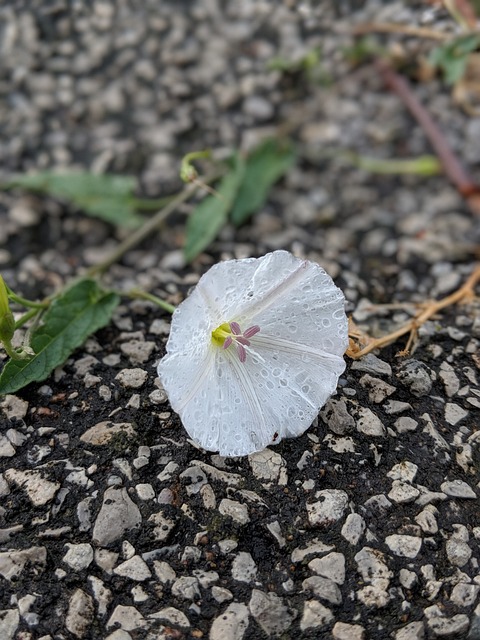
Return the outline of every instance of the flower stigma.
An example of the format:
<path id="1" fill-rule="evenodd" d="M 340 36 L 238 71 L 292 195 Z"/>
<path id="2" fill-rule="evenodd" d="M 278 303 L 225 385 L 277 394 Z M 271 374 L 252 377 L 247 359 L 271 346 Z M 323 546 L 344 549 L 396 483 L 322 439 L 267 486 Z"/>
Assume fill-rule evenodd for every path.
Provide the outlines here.
<path id="1" fill-rule="evenodd" d="M 228 323 L 224 323 L 212 331 L 212 342 L 216 345 L 226 350 L 235 345 L 237 355 L 241 363 L 246 362 L 247 351 L 246 347 L 250 347 L 250 338 L 260 331 L 259 325 L 253 325 L 242 332 L 240 325 L 237 322 L 233 321 Z"/>

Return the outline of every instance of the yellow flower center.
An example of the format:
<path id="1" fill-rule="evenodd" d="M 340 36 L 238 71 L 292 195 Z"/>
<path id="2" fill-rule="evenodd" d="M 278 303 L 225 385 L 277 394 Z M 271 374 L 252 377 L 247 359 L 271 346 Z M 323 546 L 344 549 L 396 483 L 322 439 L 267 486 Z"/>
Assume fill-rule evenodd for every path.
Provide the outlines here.
<path id="1" fill-rule="evenodd" d="M 230 336 L 232 336 L 232 332 L 229 323 L 224 323 L 212 331 L 212 342 L 217 346 L 222 347 L 226 339 Z"/>

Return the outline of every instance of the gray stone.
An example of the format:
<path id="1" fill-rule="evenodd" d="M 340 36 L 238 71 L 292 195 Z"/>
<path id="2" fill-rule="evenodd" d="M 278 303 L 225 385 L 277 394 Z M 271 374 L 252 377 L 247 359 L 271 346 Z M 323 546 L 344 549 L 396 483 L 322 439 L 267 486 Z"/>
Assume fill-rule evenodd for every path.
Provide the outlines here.
<path id="1" fill-rule="evenodd" d="M 4 578 L 8 580 L 14 579 L 21 575 L 27 565 L 29 570 L 34 576 L 42 573 L 46 566 L 47 556 L 47 548 L 38 546 L 18 551 L 15 550 L 0 552 L 0 575 Z"/>
<path id="2" fill-rule="evenodd" d="M 457 614 L 450 618 L 438 616 L 433 616 L 427 620 L 427 625 L 428 627 L 435 637 L 455 637 L 459 638 L 468 631 L 469 623 L 469 619 L 467 615 L 463 614 Z"/>
<path id="3" fill-rule="evenodd" d="M 249 612 L 248 608 L 245 604 L 233 602 L 213 621 L 210 629 L 209 640 L 242 640 L 249 623 Z"/>
<path id="4" fill-rule="evenodd" d="M 309 590 L 320 599 L 325 600 L 335 605 L 340 605 L 342 602 L 342 595 L 339 587 L 333 580 L 320 576 L 312 576 L 302 581 L 302 589 L 306 591 Z"/>
<path id="5" fill-rule="evenodd" d="M 394 480 L 392 484 L 392 488 L 388 494 L 388 498 L 394 502 L 400 504 L 404 504 L 412 502 L 420 495 L 420 491 L 416 488 L 406 482 L 403 482 L 398 480 Z"/>
<path id="6" fill-rule="evenodd" d="M 200 592 L 198 579 L 194 577 L 183 576 L 177 579 L 176 579 L 172 586 L 172 594 L 175 596 L 180 597 L 186 600 L 196 600 L 200 598 L 201 594 Z"/>
<path id="7" fill-rule="evenodd" d="M 20 617 L 19 613 L 17 609 L 7 609 L 5 610 L 0 610 L 0 637 L 3 640 L 13 640 L 20 621 Z"/>
<path id="8" fill-rule="evenodd" d="M 356 596 L 358 600 L 368 608 L 383 608 L 390 602 L 391 596 L 383 587 L 382 581 L 376 581 L 374 584 L 365 586 L 357 591 Z"/>
<path id="9" fill-rule="evenodd" d="M 69 632 L 78 638 L 83 638 L 87 633 L 92 623 L 94 615 L 93 599 L 81 589 L 77 589 L 70 598 L 69 603 L 68 610 L 65 621 L 65 625 Z"/>
<path id="10" fill-rule="evenodd" d="M 208 589 L 219 580 L 219 574 L 214 571 L 206 571 L 199 569 L 193 571 L 194 578 L 195 576 L 203 588 Z"/>
<path id="11" fill-rule="evenodd" d="M 461 480 L 455 480 L 451 481 L 447 481 L 442 483 L 441 487 L 441 491 L 447 495 L 455 498 L 472 499 L 478 498 L 476 494 L 469 484 Z"/>
<path id="12" fill-rule="evenodd" d="M 267 448 L 263 451 L 257 452 L 248 456 L 249 463 L 253 473 L 256 478 L 263 480 L 265 485 L 268 486 L 273 483 L 283 486 L 287 484 L 288 480 L 285 461 L 281 455 Z"/>
<path id="13" fill-rule="evenodd" d="M 360 625 L 352 624 L 341 622 L 336 622 L 332 630 L 332 636 L 334 640 L 365 640 L 366 637 L 364 628 Z"/>
<path id="14" fill-rule="evenodd" d="M 455 604 L 460 607 L 469 607 L 474 605 L 477 599 L 480 589 L 479 585 L 460 583 L 453 586 L 452 592 L 450 596 L 450 600 Z"/>
<path id="15" fill-rule="evenodd" d="M 373 354 L 367 354 L 367 355 L 358 360 L 354 361 L 351 366 L 351 369 L 372 374 L 384 375 L 388 377 L 392 376 L 392 370 L 390 365 Z"/>
<path id="16" fill-rule="evenodd" d="M 346 402 L 343 398 L 339 399 L 331 398 L 326 404 L 320 413 L 320 417 L 328 426 L 330 430 L 336 434 L 341 435 L 351 431 L 355 428 L 355 421 L 352 416 L 348 413 Z"/>
<path id="17" fill-rule="evenodd" d="M 135 488 L 137 494 L 140 499 L 145 501 L 147 500 L 151 500 L 155 498 L 155 491 L 150 483 L 138 483 Z"/>
<path id="18" fill-rule="evenodd" d="M 439 376 L 442 381 L 444 385 L 447 397 L 451 397 L 457 393 L 460 387 L 460 382 L 452 366 L 445 361 L 440 364 Z"/>
<path id="19" fill-rule="evenodd" d="M 397 374 L 397 377 L 415 396 L 420 397 L 428 394 L 432 387 L 433 381 L 436 377 L 433 371 L 426 365 L 422 362 L 413 359 L 409 359 L 402 364 Z"/>
<path id="20" fill-rule="evenodd" d="M 166 542 L 175 526 L 176 521 L 160 512 L 157 513 L 153 514 L 149 517 L 148 522 L 152 522 L 154 525 L 153 533 L 154 537 L 157 542 Z"/>
<path id="21" fill-rule="evenodd" d="M 260 96 L 253 95 L 246 98 L 243 105 L 244 112 L 259 121 L 268 120 L 274 115 L 274 110 L 270 101 Z"/>
<path id="22" fill-rule="evenodd" d="M 386 584 L 393 577 L 393 573 L 388 567 L 386 563 L 384 554 L 379 550 L 369 547 L 363 547 L 355 556 L 358 570 L 361 575 L 364 582 L 369 583 L 380 580 L 385 580 Z M 388 585 L 384 585 L 385 590 Z"/>
<path id="23" fill-rule="evenodd" d="M 286 541 L 282 533 L 280 525 L 277 520 L 272 522 L 265 525 L 269 532 L 270 532 L 277 542 L 279 547 L 282 548 L 286 546 Z"/>
<path id="24" fill-rule="evenodd" d="M 418 466 L 408 461 L 404 461 L 393 466 L 391 470 L 386 475 L 393 480 L 399 480 L 405 482 L 413 482 L 416 476 L 418 470 Z"/>
<path id="25" fill-rule="evenodd" d="M 395 421 L 394 426 L 398 433 L 404 433 L 416 430 L 418 426 L 419 422 L 408 416 L 402 416 Z"/>
<path id="26" fill-rule="evenodd" d="M 138 582 L 141 582 L 151 578 L 151 573 L 145 561 L 139 555 L 135 555 L 117 566 L 113 571 L 114 574 L 122 576 Z"/>
<path id="27" fill-rule="evenodd" d="M 256 565 L 250 553 L 246 552 L 239 552 L 233 560 L 231 572 L 233 579 L 242 582 L 251 582 L 256 577 L 257 571 Z"/>
<path id="28" fill-rule="evenodd" d="M 148 615 L 149 619 L 162 620 L 167 622 L 176 627 L 179 627 L 183 629 L 189 629 L 191 625 L 186 615 L 181 611 L 173 607 L 169 606 L 169 607 L 164 608 L 157 612 Z"/>
<path id="29" fill-rule="evenodd" d="M 96 549 L 94 555 L 95 559 L 95 563 L 104 571 L 108 574 L 113 574 L 113 569 L 118 559 L 119 555 L 118 553 L 111 551 L 107 549 Z"/>
<path id="30" fill-rule="evenodd" d="M 418 554 L 422 545 L 422 539 L 415 536 L 394 534 L 386 537 L 385 541 L 387 545 L 395 555 L 408 558 L 415 558 Z"/>
<path id="31" fill-rule="evenodd" d="M 222 603 L 233 599 L 233 596 L 232 592 L 225 588 L 214 585 L 211 590 L 212 596 L 218 603 Z"/>
<path id="32" fill-rule="evenodd" d="M 80 436 L 80 440 L 88 444 L 98 446 L 106 445 L 115 437 L 131 438 L 136 435 L 136 431 L 131 423 L 114 423 L 110 421 L 102 421 L 91 427 Z"/>
<path id="33" fill-rule="evenodd" d="M 334 549 L 334 546 L 325 544 L 317 539 L 313 539 L 307 547 L 303 548 L 295 548 L 292 552 L 291 557 L 291 561 L 295 563 L 300 562 L 306 557 L 310 555 L 322 555 Z"/>
<path id="34" fill-rule="evenodd" d="M 16 452 L 15 448 L 10 441 L 6 436 L 0 435 L 0 458 L 9 458 L 15 456 Z"/>
<path id="35" fill-rule="evenodd" d="M 343 554 L 336 552 L 332 552 L 322 558 L 316 558 L 308 563 L 309 568 L 315 573 L 324 577 L 326 577 L 341 585 L 345 580 L 345 558 Z"/>
<path id="36" fill-rule="evenodd" d="M 22 399 L 14 395 L 6 394 L 0 402 L 0 407 L 7 418 L 7 419 L 11 420 L 15 418 L 20 419 L 24 418 L 27 413 L 29 404 L 28 401 Z"/>
<path id="37" fill-rule="evenodd" d="M 4 475 L 8 482 L 13 484 L 25 491 L 32 504 L 37 507 L 42 506 L 52 501 L 60 487 L 60 483 L 56 482 L 52 482 L 43 477 L 42 472 L 34 470 L 19 470 L 11 468 L 5 471 Z"/>
<path id="38" fill-rule="evenodd" d="M 379 494 L 371 497 L 364 503 L 364 507 L 372 511 L 383 514 L 389 510 L 392 506 L 392 504 L 384 494 Z"/>
<path id="39" fill-rule="evenodd" d="M 421 620 L 418 622 L 413 622 L 398 630 L 395 635 L 395 640 L 424 640 L 425 635 L 424 624 Z"/>
<path id="40" fill-rule="evenodd" d="M 181 555 L 181 562 L 186 564 L 191 563 L 197 563 L 201 559 L 202 553 L 200 548 L 196 546 L 186 545 Z"/>
<path id="41" fill-rule="evenodd" d="M 321 526 L 327 524 L 331 524 L 342 518 L 347 507 L 348 503 L 348 496 L 346 492 L 342 490 L 332 489 L 327 489 L 316 492 L 315 496 L 319 501 L 307 505 L 308 520 L 311 526 Z"/>
<path id="42" fill-rule="evenodd" d="M 456 539 L 453 536 L 446 544 L 446 552 L 449 560 L 452 565 L 459 567 L 465 566 L 470 559 L 472 555 L 472 551 L 467 543 Z"/>
<path id="43" fill-rule="evenodd" d="M 103 497 L 103 503 L 95 521 L 92 536 L 94 543 L 105 548 L 123 536 L 126 531 L 139 527 L 142 519 L 138 508 L 129 496 L 126 489 L 111 487 L 106 490 Z"/>
<path id="44" fill-rule="evenodd" d="M 423 532 L 429 535 L 435 535 L 438 531 L 438 526 L 436 518 L 433 512 L 430 509 L 432 508 L 427 507 L 415 517 L 415 521 L 419 524 Z"/>
<path id="45" fill-rule="evenodd" d="M 106 640 L 132 640 L 132 636 L 126 631 L 122 629 L 117 629 L 117 630 L 110 634 L 104 639 Z M 50 640 L 50 638 L 45 639 Z"/>
<path id="46" fill-rule="evenodd" d="M 130 369 L 122 369 L 115 377 L 116 381 L 117 379 L 123 387 L 137 389 L 142 387 L 145 383 L 148 377 L 148 373 L 142 369 L 138 368 L 132 368 Z"/>
<path id="47" fill-rule="evenodd" d="M 155 342 L 140 340 L 131 340 L 124 342 L 120 345 L 121 352 L 128 356 L 131 364 L 134 365 L 143 364 L 148 361 L 156 346 Z"/>
<path id="48" fill-rule="evenodd" d="M 386 413 L 391 415 L 403 412 L 407 410 L 412 410 L 412 406 L 408 403 L 394 400 L 388 400 L 383 406 Z"/>
<path id="49" fill-rule="evenodd" d="M 62 561 L 71 567 L 75 571 L 80 571 L 87 568 L 92 562 L 94 558 L 94 554 L 93 549 L 90 544 L 86 543 L 76 544 L 68 544 L 64 545 L 68 548 L 67 552 L 62 559 Z"/>
<path id="50" fill-rule="evenodd" d="M 286 606 L 281 598 L 272 592 L 267 594 L 257 589 L 253 589 L 249 603 L 249 609 L 251 614 L 255 620 L 268 636 L 279 636 L 287 631 L 290 627 L 297 613 L 291 610 Z"/>
<path id="51" fill-rule="evenodd" d="M 316 629 L 330 624 L 334 620 L 334 616 L 329 609 L 316 600 L 307 600 L 304 604 L 303 614 L 300 623 L 300 629 L 304 631 L 312 628 Z"/>
<path id="52" fill-rule="evenodd" d="M 107 614 L 108 609 L 113 597 L 112 592 L 105 586 L 104 582 L 95 576 L 91 575 L 88 578 L 88 582 L 90 583 L 93 595 L 95 600 L 97 604 L 98 615 L 102 617 Z"/>
<path id="53" fill-rule="evenodd" d="M 360 407 L 357 412 L 357 418 L 356 425 L 359 432 L 371 437 L 383 437 L 386 433 L 385 427 L 380 419 L 371 409 L 364 407 Z"/>
<path id="54" fill-rule="evenodd" d="M 221 500 L 218 508 L 219 512 L 223 515 L 231 517 L 235 521 L 242 525 L 247 524 L 250 520 L 248 509 L 247 505 L 225 498 Z"/>
<path id="55" fill-rule="evenodd" d="M 402 568 L 399 573 L 399 579 L 400 583 L 404 588 L 409 590 L 413 588 L 418 581 L 418 577 L 414 572 L 404 568 Z"/>
<path id="56" fill-rule="evenodd" d="M 451 425 L 454 426 L 464 419 L 470 413 L 458 405 L 454 403 L 446 403 L 444 411 L 445 417 L 446 422 Z"/>
<path id="57" fill-rule="evenodd" d="M 184 480 L 186 479 L 190 481 L 186 484 L 186 490 L 188 495 L 193 495 L 199 493 L 202 487 L 207 484 L 207 478 L 204 472 L 200 467 L 196 466 L 188 467 L 188 468 L 180 474 L 179 478 Z"/>
<path id="58" fill-rule="evenodd" d="M 176 577 L 176 573 L 168 563 L 164 561 L 155 560 L 153 563 L 154 570 L 157 577 L 159 581 L 163 584 L 175 581 Z"/>
<path id="59" fill-rule="evenodd" d="M 345 522 L 341 530 L 341 534 L 351 545 L 357 545 L 364 532 L 366 527 L 364 519 L 359 514 L 355 513 L 350 513 L 347 517 Z"/>
<path id="60" fill-rule="evenodd" d="M 395 387 L 378 378 L 373 377 L 367 373 L 359 379 L 359 384 L 368 391 L 369 401 L 373 403 L 378 404 L 382 402 L 396 391 Z"/>
<path id="61" fill-rule="evenodd" d="M 122 629 L 126 631 L 132 631 L 138 629 L 144 629 L 148 627 L 148 624 L 140 612 L 134 606 L 117 605 L 107 623 L 107 628 L 109 628 L 117 625 Z"/>

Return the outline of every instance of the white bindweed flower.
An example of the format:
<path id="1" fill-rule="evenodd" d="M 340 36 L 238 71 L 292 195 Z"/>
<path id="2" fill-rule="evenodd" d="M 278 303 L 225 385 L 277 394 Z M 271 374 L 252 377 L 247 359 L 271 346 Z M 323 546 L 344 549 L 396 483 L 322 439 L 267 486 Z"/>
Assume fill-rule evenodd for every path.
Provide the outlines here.
<path id="1" fill-rule="evenodd" d="M 276 251 L 262 257 L 227 261 L 213 266 L 201 279 L 191 294 L 174 312 L 165 356 L 158 365 L 158 372 L 173 408 L 179 414 L 189 436 L 205 449 L 218 452 L 224 456 L 242 456 L 261 450 L 285 437 L 299 436 L 308 428 L 330 395 L 335 391 L 338 379 L 345 367 L 343 356 L 348 344 L 348 333 L 343 294 L 319 265 L 295 257 L 287 251 Z"/>

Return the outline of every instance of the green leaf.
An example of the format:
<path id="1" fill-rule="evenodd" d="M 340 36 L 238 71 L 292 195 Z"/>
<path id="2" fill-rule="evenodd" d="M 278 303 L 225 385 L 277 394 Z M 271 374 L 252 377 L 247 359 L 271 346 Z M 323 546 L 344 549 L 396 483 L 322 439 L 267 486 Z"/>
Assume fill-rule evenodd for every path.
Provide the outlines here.
<path id="1" fill-rule="evenodd" d="M 184 251 L 185 258 L 189 263 L 206 248 L 216 237 L 227 221 L 228 215 L 243 179 L 245 169 L 244 160 L 236 153 L 232 159 L 232 168 L 222 179 L 217 189 L 217 194 L 205 197 L 192 212 L 188 219 L 186 227 L 186 241 Z"/>
<path id="2" fill-rule="evenodd" d="M 295 155 L 292 145 L 286 142 L 274 139 L 268 139 L 254 150 L 247 159 L 245 174 L 230 217 L 235 226 L 245 222 L 251 215 L 262 207 L 266 201 L 272 185 L 285 174 L 295 161 Z"/>
<path id="3" fill-rule="evenodd" d="M 50 195 L 70 202 L 92 216 L 100 218 L 107 222 L 132 228 L 139 226 L 143 219 L 135 213 L 135 199 L 133 195 L 136 185 L 136 179 L 130 176 L 112 175 L 99 175 L 86 172 L 70 173 L 58 173 L 47 171 L 36 174 L 29 174 L 18 176 L 2 187 L 7 189 L 17 187 Z"/>
<path id="4" fill-rule="evenodd" d="M 32 332 L 31 343 L 35 355 L 27 360 L 8 360 L 0 375 L 0 394 L 14 393 L 34 381 L 38 382 L 47 378 L 54 369 L 64 363 L 71 353 L 84 342 L 86 338 L 108 323 L 119 301 L 119 297 L 114 293 L 102 291 L 94 280 L 85 279 L 78 282 L 54 300 L 44 315 L 42 324 Z"/>
<path id="5" fill-rule="evenodd" d="M 480 44 L 480 34 L 474 33 L 457 37 L 453 40 L 433 49 L 429 57 L 430 64 L 441 69 L 444 75 L 447 84 L 452 85 L 459 81 L 464 76 L 469 54 L 476 50 Z"/>

